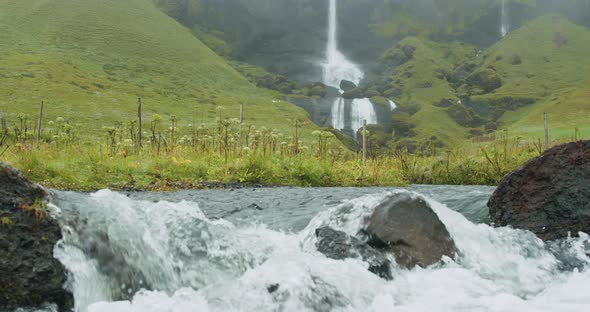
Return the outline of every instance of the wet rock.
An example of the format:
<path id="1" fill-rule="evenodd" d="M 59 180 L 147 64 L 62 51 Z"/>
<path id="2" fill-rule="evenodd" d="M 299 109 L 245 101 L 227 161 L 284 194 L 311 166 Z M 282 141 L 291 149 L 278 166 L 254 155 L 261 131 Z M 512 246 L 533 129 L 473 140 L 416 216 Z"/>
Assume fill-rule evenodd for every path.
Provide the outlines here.
<path id="1" fill-rule="evenodd" d="M 342 80 L 340 83 L 340 89 L 344 91 L 349 91 L 358 87 L 356 85 L 354 82 L 346 80 Z"/>
<path id="2" fill-rule="evenodd" d="M 337 88 L 329 86 L 326 86 L 326 97 L 332 97 L 330 98 L 340 97 L 341 95 L 340 90 Z"/>
<path id="3" fill-rule="evenodd" d="M 364 97 L 363 92 L 360 88 L 355 88 L 348 91 L 345 91 L 342 95 L 343 98 L 350 99 L 362 98 Z"/>
<path id="4" fill-rule="evenodd" d="M 53 250 L 55 245 L 62 237 L 60 228 L 57 222 L 48 215 L 45 203 L 47 192 L 41 187 L 28 181 L 22 174 L 4 163 L 0 163 L 0 311 L 2 306 L 9 307 L 36 307 L 48 302 L 57 304 L 62 309 L 70 308 L 72 304 L 72 295 L 63 288 L 66 281 L 66 271 L 58 260 L 53 257 Z"/>
<path id="5" fill-rule="evenodd" d="M 277 291 L 279 289 L 280 285 L 278 284 L 272 284 L 267 287 L 267 291 L 272 294 L 273 293 Z"/>
<path id="6" fill-rule="evenodd" d="M 335 230 L 329 227 L 316 228 L 317 241 L 316 246 L 320 252 L 329 258 L 337 260 L 341 260 L 349 258 L 359 258 L 369 263 L 369 271 L 385 279 L 392 280 L 391 263 L 386 256 L 365 243 L 358 238 L 350 236 L 343 232 Z"/>
<path id="7" fill-rule="evenodd" d="M 321 83 L 315 83 L 309 90 L 309 96 L 323 97 L 327 95 L 327 87 L 325 84 Z"/>
<path id="8" fill-rule="evenodd" d="M 387 108 L 390 104 L 389 105 L 389 100 L 384 97 L 380 96 L 372 96 L 374 97 L 370 97 L 371 104 L 372 103 L 376 105 L 387 106 Z"/>
<path id="9" fill-rule="evenodd" d="M 544 240 L 553 240 L 567 237 L 570 232 L 574 237 L 580 232 L 590 233 L 590 141 L 579 141 L 554 147 L 546 151 L 539 157 L 533 159 L 504 178 L 488 202 L 492 222 L 499 226 L 506 226 L 510 225 L 516 228 L 529 230 Z"/>
<path id="10" fill-rule="evenodd" d="M 369 220 L 367 232 L 370 236 L 368 244 L 376 250 L 393 253 L 398 264 L 404 267 L 411 268 L 417 265 L 424 267 L 437 263 L 445 256 L 453 258 L 456 252 L 456 247 L 447 229 L 427 202 L 422 198 L 413 196 L 408 193 L 398 193 L 387 197 L 375 210 Z"/>

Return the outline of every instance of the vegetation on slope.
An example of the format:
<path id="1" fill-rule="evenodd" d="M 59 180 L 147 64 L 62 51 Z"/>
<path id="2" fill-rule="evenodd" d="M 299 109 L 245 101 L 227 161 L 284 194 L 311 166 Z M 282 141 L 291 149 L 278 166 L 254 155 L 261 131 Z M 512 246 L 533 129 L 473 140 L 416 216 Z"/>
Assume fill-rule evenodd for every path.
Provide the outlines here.
<path id="1" fill-rule="evenodd" d="M 0 111 L 6 112 L 13 121 L 18 113 L 32 114 L 37 111 L 39 102 L 45 101 L 45 113 L 48 119 L 60 117 L 77 121 L 81 125 L 80 130 L 85 137 L 97 137 L 96 132 L 105 124 L 128 121 L 136 109 L 138 96 L 143 97 L 145 119 L 156 113 L 164 116 L 177 115 L 181 125 L 214 123 L 219 113 L 218 107 L 224 107 L 224 117 L 239 117 L 239 104 L 244 103 L 246 122 L 284 130 L 288 120 L 307 119 L 305 112 L 285 102 L 274 100 L 277 94 L 257 88 L 196 38 L 186 29 L 160 11 L 150 0 L 104 1 L 82 0 L 8 0 L 0 2 Z M 313 126 L 304 127 L 304 134 L 310 137 Z"/>
<path id="2" fill-rule="evenodd" d="M 380 61 L 381 79 L 388 83 L 385 95 L 395 100 L 400 108 L 392 115 L 398 143 L 407 146 L 409 142 L 415 145 L 434 136 L 447 145 L 460 144 L 466 140 L 490 133 L 489 139 L 493 139 L 496 129 L 508 129 L 512 135 L 524 136 L 532 140 L 539 138 L 543 131 L 543 112 L 547 111 L 552 121 L 550 125 L 554 137 L 571 136 L 576 130 L 579 136 L 588 136 L 590 105 L 588 97 L 590 78 L 586 73 L 590 70 L 590 64 L 583 62 L 585 55 L 590 55 L 590 30 L 572 23 L 562 17 L 550 15 L 538 18 L 515 31 L 493 46 L 484 50 L 462 43 L 442 43 L 416 37 L 408 37 L 384 54 Z M 411 130 L 401 131 L 403 127 Z"/>

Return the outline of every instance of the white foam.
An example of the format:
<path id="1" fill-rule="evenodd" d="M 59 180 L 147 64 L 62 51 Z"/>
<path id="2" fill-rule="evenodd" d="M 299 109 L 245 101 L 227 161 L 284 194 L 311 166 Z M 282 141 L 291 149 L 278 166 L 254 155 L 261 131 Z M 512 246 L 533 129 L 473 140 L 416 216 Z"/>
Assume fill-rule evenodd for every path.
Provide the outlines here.
<path id="1" fill-rule="evenodd" d="M 103 191 L 90 196 L 96 207 L 88 207 L 98 219 L 109 216 L 112 240 L 129 248 L 145 252 L 133 264 L 145 268 L 146 278 L 154 280 L 163 274 L 149 269 L 159 265 L 164 273 L 169 262 L 179 264 L 161 290 L 139 292 L 129 301 L 109 302 L 108 298 L 94 298 L 75 292 L 77 302 L 82 296 L 89 312 L 152 311 L 403 311 L 411 312 L 431 311 L 586 311 L 590 306 L 589 261 L 584 251 L 587 236 L 571 240 L 569 253 L 586 264 L 582 271 L 564 272 L 559 270 L 559 261 L 546 247 L 544 243 L 528 232 L 473 223 L 441 204 L 427 198 L 433 209 L 447 227 L 459 250 L 456 260 L 446 259 L 443 263 L 426 269 L 418 268 L 410 271 L 394 267 L 394 280 L 388 282 L 369 272 L 367 263 L 353 259 L 340 261 L 327 258 L 315 250 L 315 229 L 326 225 L 353 235 L 365 226 L 363 221 L 388 193 L 375 194 L 350 200 L 319 213 L 302 232 L 295 234 L 278 232 L 259 225 L 236 227 L 228 222 L 208 220 L 194 203 L 154 203 L 132 200 L 117 193 Z M 72 249 L 63 248 L 61 259 L 76 260 L 65 263 L 69 269 L 79 266 L 86 269 L 71 270 L 75 279 L 74 288 L 94 282 L 102 284 L 92 261 Z M 114 236 L 131 234 L 140 234 L 141 241 Z M 270 294 L 267 288 L 273 284 L 279 287 Z M 77 311 L 86 311 L 85 306 L 77 304 Z M 194 228 L 201 234 L 195 235 Z"/>

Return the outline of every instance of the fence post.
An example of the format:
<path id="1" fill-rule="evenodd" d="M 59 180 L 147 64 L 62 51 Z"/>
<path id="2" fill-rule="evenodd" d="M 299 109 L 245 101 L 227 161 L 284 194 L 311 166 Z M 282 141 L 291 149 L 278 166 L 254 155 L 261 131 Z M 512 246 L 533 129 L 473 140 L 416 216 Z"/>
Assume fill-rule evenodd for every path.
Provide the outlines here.
<path id="1" fill-rule="evenodd" d="M 142 147 L 142 106 L 141 97 L 138 97 L 138 138 L 137 136 L 138 148 L 141 149 Z"/>
<path id="2" fill-rule="evenodd" d="M 544 122 L 545 140 L 545 149 L 546 151 L 549 147 L 549 137 L 548 120 L 548 116 L 547 112 L 544 112 Z"/>
<path id="3" fill-rule="evenodd" d="M 239 130 L 239 144 L 241 150 L 242 148 L 242 139 L 243 121 L 243 104 L 240 104 L 240 116 L 239 123 L 240 121 Z"/>
<path id="4" fill-rule="evenodd" d="M 39 111 L 39 115 L 37 133 L 37 144 L 39 144 L 40 143 L 42 127 L 43 109 L 44 103 L 45 102 L 41 101 Z"/>
<path id="5" fill-rule="evenodd" d="M 3 134 L 7 134 L 8 132 L 7 124 L 6 119 L 6 114 L 3 112 L 1 116 L 1 122 L 2 130 Z"/>
<path id="6" fill-rule="evenodd" d="M 363 147 L 363 163 L 365 163 L 367 158 L 366 133 L 367 121 L 365 120 L 363 120 L 363 137 L 362 135 L 363 141 L 362 143 Z"/>

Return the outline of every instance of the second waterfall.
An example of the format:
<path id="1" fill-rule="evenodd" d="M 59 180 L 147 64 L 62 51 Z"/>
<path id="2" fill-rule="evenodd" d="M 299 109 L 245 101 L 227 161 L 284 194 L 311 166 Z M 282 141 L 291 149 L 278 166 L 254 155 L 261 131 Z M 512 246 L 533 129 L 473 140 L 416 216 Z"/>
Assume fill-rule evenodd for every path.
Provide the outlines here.
<path id="1" fill-rule="evenodd" d="M 338 49 L 338 35 L 337 0 L 329 0 L 328 27 L 328 39 L 326 49 L 326 58 L 323 64 L 323 81 L 326 85 L 340 89 L 340 82 L 343 80 L 348 80 L 358 85 L 365 76 L 360 66 L 347 59 L 345 55 Z M 349 101 L 340 98 L 334 100 L 331 113 L 332 125 L 335 129 L 341 130 L 350 129 L 355 137 L 362 124 L 363 120 L 366 120 L 368 124 L 377 124 L 377 115 L 372 103 L 367 99 L 356 99 Z M 347 120 L 346 115 L 348 111 L 351 118 Z"/>

